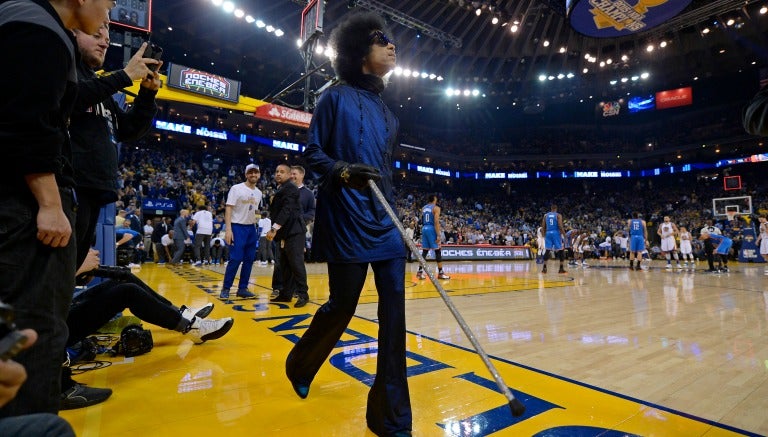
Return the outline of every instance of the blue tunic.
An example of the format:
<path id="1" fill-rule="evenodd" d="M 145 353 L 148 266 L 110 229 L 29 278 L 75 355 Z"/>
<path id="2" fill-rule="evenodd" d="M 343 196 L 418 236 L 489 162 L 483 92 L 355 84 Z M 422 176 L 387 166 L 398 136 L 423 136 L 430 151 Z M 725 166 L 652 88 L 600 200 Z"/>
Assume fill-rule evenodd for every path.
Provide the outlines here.
<path id="1" fill-rule="evenodd" d="M 351 163 L 364 163 L 379 169 L 382 177 L 379 187 L 394 209 L 392 156 L 396 143 L 399 122 L 376 93 L 347 85 L 339 85 L 325 90 L 318 102 L 308 132 L 308 143 L 304 153 L 304 158 L 319 180 L 312 252 L 317 261 L 352 263 L 378 261 L 406 256 L 405 245 L 395 225 L 369 189 L 357 190 L 338 186 L 332 179 L 332 167 L 339 160 Z"/>

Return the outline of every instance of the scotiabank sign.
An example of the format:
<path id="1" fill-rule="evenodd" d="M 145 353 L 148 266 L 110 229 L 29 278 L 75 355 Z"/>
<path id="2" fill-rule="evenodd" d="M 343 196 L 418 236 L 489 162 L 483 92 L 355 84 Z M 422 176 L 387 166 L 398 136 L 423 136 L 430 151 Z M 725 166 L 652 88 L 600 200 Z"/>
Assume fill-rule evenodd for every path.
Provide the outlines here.
<path id="1" fill-rule="evenodd" d="M 686 87 L 673 90 L 660 91 L 656 93 L 656 108 L 657 110 L 670 108 L 691 105 L 693 103 L 692 96 L 692 87 Z"/>
<path id="2" fill-rule="evenodd" d="M 441 252 L 443 260 L 527 260 L 532 259 L 532 254 L 530 248 L 525 246 L 502 246 L 480 245 L 441 245 Z M 428 257 L 433 256 L 430 250 Z"/>
<path id="3" fill-rule="evenodd" d="M 288 124 L 305 128 L 308 128 L 313 114 L 273 104 L 267 104 L 256 108 L 254 115 L 255 117 L 272 121 Z"/>

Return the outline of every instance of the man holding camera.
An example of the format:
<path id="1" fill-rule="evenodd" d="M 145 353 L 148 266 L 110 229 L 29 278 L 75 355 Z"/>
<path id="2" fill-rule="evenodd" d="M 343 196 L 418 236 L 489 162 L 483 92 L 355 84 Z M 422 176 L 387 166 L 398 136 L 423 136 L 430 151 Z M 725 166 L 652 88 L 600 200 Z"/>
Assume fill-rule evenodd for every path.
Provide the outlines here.
<path id="1" fill-rule="evenodd" d="M 94 241 L 96 224 L 100 210 L 103 206 L 118 200 L 117 193 L 118 156 L 117 143 L 141 138 L 149 129 L 156 112 L 155 96 L 160 86 L 159 76 L 156 71 L 162 63 L 154 59 L 143 58 L 146 42 L 131 59 L 124 69 L 100 76 L 96 75 L 94 71 L 103 65 L 109 44 L 109 30 L 106 22 L 93 34 L 78 30 L 74 32 L 81 58 L 77 65 L 78 91 L 71 116 L 69 130 L 71 138 L 74 175 L 78 198 L 78 207 L 76 213 L 76 265 L 81 266 Z M 73 381 L 65 367 L 62 382 L 61 409 L 69 409 L 101 402 L 111 395 L 111 390 L 84 386 Z M 130 111 L 124 112 L 112 98 L 114 93 L 133 84 L 134 80 L 142 79 L 140 91 Z"/>
<path id="2" fill-rule="evenodd" d="M 73 150 L 73 164 L 78 195 L 77 226 L 77 266 L 83 262 L 93 242 L 96 223 L 101 207 L 117 200 L 116 176 L 118 172 L 118 142 L 139 139 L 149 130 L 157 109 L 155 98 L 161 83 L 157 70 L 163 62 L 143 57 L 147 48 L 145 42 L 124 68 L 98 77 L 94 71 L 103 65 L 110 40 L 108 25 L 104 24 L 94 35 L 75 30 L 75 34 L 82 62 L 78 64 L 78 93 L 71 119 L 70 128 Z M 140 90 L 131 109 L 125 113 L 112 98 L 112 94 L 132 85 L 134 80 L 141 80 Z"/>

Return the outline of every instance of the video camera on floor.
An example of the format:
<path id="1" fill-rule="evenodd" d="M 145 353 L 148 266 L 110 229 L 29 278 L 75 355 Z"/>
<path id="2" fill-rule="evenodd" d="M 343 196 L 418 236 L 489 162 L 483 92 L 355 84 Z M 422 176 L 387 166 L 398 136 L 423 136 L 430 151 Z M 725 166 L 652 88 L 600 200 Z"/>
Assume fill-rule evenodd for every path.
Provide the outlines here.
<path id="1" fill-rule="evenodd" d="M 6 361 L 12 358 L 18 354 L 26 343 L 28 339 L 24 334 L 17 330 L 14 322 L 15 314 L 13 307 L 0 301 L 0 360 Z"/>

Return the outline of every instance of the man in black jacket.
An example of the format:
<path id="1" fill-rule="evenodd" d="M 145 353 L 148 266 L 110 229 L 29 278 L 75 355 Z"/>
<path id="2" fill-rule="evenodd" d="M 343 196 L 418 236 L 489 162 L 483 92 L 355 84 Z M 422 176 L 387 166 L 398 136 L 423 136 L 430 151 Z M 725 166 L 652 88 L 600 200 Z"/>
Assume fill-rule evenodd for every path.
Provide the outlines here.
<path id="1" fill-rule="evenodd" d="M 94 34 L 78 31 L 74 31 L 82 60 L 78 65 L 78 93 L 70 123 L 73 151 L 73 163 L 78 195 L 77 226 L 77 265 L 82 264 L 93 242 L 96 223 L 101 207 L 117 200 L 118 142 L 135 140 L 146 134 L 157 111 L 155 97 L 161 84 L 157 70 L 163 62 L 142 57 L 146 46 L 145 42 L 124 68 L 98 77 L 94 71 L 102 67 L 109 44 L 109 27 L 105 24 Z M 125 113 L 112 98 L 112 94 L 132 85 L 133 81 L 141 79 L 141 85 L 133 107 Z"/>
<path id="2" fill-rule="evenodd" d="M 76 63 L 78 56 L 70 30 L 76 28 L 94 34 L 102 24 L 109 21 L 109 12 L 115 2 L 108 0 L 88 0 L 77 2 L 60 0 L 0 1 L 0 44 L 8 61 L 0 76 L 0 81 L 7 85 L 0 100 L 0 142 L 2 146 L 4 170 L 0 176 L 0 260 L 0 300 L 15 307 L 18 327 L 35 329 L 40 336 L 35 346 L 20 353 L 15 360 L 26 368 L 29 377 L 14 399 L 0 409 L 0 418 L 40 412 L 55 413 L 59 410 L 60 372 L 67 334 L 66 317 L 72 297 L 76 267 L 74 235 L 75 202 L 70 143 L 67 131 L 67 124 L 77 89 Z"/>
<path id="3" fill-rule="evenodd" d="M 266 238 L 270 241 L 276 238 L 284 287 L 276 298 L 271 299 L 272 302 L 291 302 L 294 291 L 299 297 L 294 307 L 299 308 L 305 306 L 309 299 L 306 271 L 303 258 L 305 237 L 305 225 L 302 213 L 299 190 L 290 180 L 290 167 L 285 164 L 279 164 L 276 169 L 274 177 L 279 187 L 270 204 L 270 215 L 272 219 L 272 228 L 267 234 Z"/>

